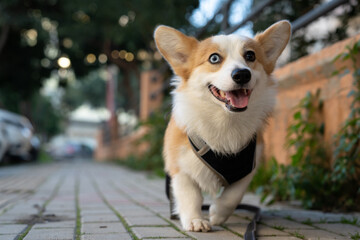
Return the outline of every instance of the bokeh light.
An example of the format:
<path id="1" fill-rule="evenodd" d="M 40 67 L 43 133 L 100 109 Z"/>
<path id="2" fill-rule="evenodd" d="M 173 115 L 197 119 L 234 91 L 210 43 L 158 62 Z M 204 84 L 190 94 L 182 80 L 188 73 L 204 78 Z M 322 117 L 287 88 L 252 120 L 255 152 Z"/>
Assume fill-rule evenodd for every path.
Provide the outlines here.
<path id="1" fill-rule="evenodd" d="M 129 16 L 125 15 L 123 15 L 119 18 L 119 22 L 120 26 L 124 27 L 128 24 L 129 20 Z"/>
<path id="2" fill-rule="evenodd" d="M 71 48 L 73 45 L 73 41 L 69 38 L 64 38 L 62 42 L 63 46 L 66 48 Z"/>
<path id="3" fill-rule="evenodd" d="M 106 54 L 100 54 L 98 58 L 99 62 L 103 64 L 107 62 L 108 58 L 107 58 Z"/>
<path id="4" fill-rule="evenodd" d="M 60 67 L 63 68 L 69 68 L 71 64 L 71 62 L 69 58 L 64 56 L 62 57 L 60 57 L 57 62 Z"/>
<path id="5" fill-rule="evenodd" d="M 122 49 L 119 53 L 119 57 L 122 59 L 125 59 L 125 57 L 127 53 L 127 51 L 123 50 Z"/>
<path id="6" fill-rule="evenodd" d="M 119 51 L 118 50 L 114 50 L 111 52 L 111 56 L 114 60 L 115 59 L 119 58 Z"/>
<path id="7" fill-rule="evenodd" d="M 130 52 L 127 52 L 125 56 L 125 60 L 129 62 L 133 61 L 134 59 L 134 54 Z"/>
<path id="8" fill-rule="evenodd" d="M 91 53 L 87 55 L 86 58 L 86 62 L 90 63 L 88 64 L 93 64 L 96 60 L 96 56 L 93 54 Z"/>

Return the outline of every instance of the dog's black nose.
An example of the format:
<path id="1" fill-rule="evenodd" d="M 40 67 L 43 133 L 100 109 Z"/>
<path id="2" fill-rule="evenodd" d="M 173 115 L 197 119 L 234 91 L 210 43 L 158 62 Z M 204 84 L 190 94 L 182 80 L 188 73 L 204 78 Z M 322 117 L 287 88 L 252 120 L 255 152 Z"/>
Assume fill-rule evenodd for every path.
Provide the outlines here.
<path id="1" fill-rule="evenodd" d="M 236 68 L 238 69 L 234 69 L 231 74 L 232 79 L 238 84 L 245 84 L 250 81 L 251 77 L 251 72 L 247 69 L 240 69 Z"/>

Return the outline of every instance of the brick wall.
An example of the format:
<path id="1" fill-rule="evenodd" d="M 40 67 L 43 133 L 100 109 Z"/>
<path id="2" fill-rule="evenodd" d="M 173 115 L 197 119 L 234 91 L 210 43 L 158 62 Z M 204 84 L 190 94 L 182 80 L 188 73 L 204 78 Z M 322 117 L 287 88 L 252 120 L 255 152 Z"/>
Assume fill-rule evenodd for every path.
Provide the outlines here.
<path id="1" fill-rule="evenodd" d="M 334 58 L 339 54 L 344 52 L 347 45 L 352 45 L 360 39 L 360 34 L 356 36 L 337 43 L 324 49 L 317 53 L 303 57 L 296 61 L 288 64 L 281 68 L 275 70 L 274 75 L 278 82 L 278 87 L 277 104 L 273 116 L 270 120 L 265 133 L 265 155 L 268 160 L 273 156 L 281 163 L 289 163 L 290 159 L 290 152 L 285 148 L 286 130 L 293 118 L 294 108 L 305 95 L 308 91 L 315 93 L 317 89 L 321 89 L 321 99 L 324 101 L 322 117 L 325 124 L 325 137 L 324 141 L 330 153 L 333 146 L 334 135 L 338 132 L 350 111 L 350 104 L 351 100 L 347 97 L 352 85 L 352 72 L 346 72 L 340 75 L 332 76 L 333 72 L 345 66 L 351 68 L 351 61 L 343 62 L 340 60 L 333 62 Z"/>
<path id="2" fill-rule="evenodd" d="M 139 129 L 127 136 L 118 136 L 118 128 L 117 119 L 109 119 L 107 132 L 108 130 L 110 136 L 106 136 L 106 130 L 105 128 L 98 132 L 97 143 L 98 145 L 95 152 L 95 159 L 98 161 L 104 161 L 114 159 L 126 158 L 129 155 L 141 155 L 146 150 L 148 145 L 144 143 L 137 145 L 137 141 L 146 133 L 147 129 L 143 127 Z M 140 82 L 140 120 L 146 120 L 151 113 L 161 106 L 163 99 L 162 93 L 163 77 L 157 70 L 148 71 L 142 72 Z"/>
<path id="3" fill-rule="evenodd" d="M 140 120 L 146 120 L 150 114 L 161 106 L 163 99 L 162 91 L 163 83 L 163 75 L 159 71 L 155 70 L 147 71 L 141 74 L 140 85 Z"/>
<path id="4" fill-rule="evenodd" d="M 104 141 L 104 132 L 100 130 L 98 135 L 97 140 L 98 145 L 95 152 L 95 159 L 98 161 L 105 161 L 117 159 L 125 158 L 130 155 L 140 156 L 147 149 L 148 145 L 147 143 L 140 143 L 136 142 L 147 132 L 147 129 L 143 127 L 132 133 L 131 135 L 120 138 L 114 139 L 108 142 Z"/>

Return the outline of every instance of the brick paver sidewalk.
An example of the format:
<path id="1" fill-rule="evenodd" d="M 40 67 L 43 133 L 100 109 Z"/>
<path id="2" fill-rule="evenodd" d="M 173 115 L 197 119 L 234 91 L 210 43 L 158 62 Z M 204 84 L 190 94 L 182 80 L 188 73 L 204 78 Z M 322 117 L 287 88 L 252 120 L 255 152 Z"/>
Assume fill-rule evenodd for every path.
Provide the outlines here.
<path id="1" fill-rule="evenodd" d="M 150 178 L 144 174 L 127 170 L 118 166 L 83 162 L 69 162 L 60 164 L 39 165 L 37 166 L 29 165 L 0 168 L 0 240 L 50 240 L 54 239 L 63 240 L 114 240 L 143 239 L 202 239 L 206 240 L 241 239 L 251 216 L 248 212 L 236 211 L 226 224 L 209 233 L 201 233 L 183 232 L 179 226 L 179 222 L 169 220 L 169 205 L 164 193 L 164 180 Z M 289 239 L 360 239 L 360 215 L 330 214 L 311 211 L 279 209 L 281 210 L 264 210 L 258 232 L 258 239 L 262 240 Z M 253 201 L 254 197 L 247 195 L 245 201 Z"/>

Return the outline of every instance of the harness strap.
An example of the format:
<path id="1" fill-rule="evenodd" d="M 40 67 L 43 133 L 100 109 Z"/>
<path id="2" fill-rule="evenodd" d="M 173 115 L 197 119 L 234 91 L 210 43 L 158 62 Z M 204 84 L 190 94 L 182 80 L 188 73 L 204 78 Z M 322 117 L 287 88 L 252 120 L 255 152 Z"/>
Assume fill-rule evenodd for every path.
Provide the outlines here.
<path id="1" fill-rule="evenodd" d="M 237 153 L 233 154 L 223 154 L 214 152 L 207 144 L 207 143 L 197 136 L 189 135 L 188 138 L 191 146 L 195 154 L 221 181 L 223 186 L 227 187 L 233 183 L 238 181 L 245 177 L 252 172 L 255 167 L 256 161 L 255 162 L 256 144 L 256 135 L 241 149 Z"/>

